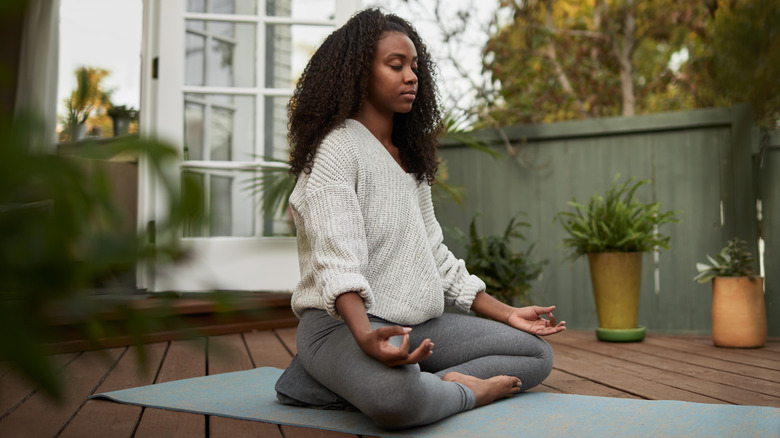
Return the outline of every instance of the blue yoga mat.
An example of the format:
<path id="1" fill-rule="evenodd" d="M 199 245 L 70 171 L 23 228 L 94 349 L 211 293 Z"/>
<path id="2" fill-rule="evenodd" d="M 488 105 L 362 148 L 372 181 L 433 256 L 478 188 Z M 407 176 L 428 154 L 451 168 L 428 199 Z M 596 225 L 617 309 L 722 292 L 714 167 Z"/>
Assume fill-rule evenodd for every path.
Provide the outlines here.
<path id="1" fill-rule="evenodd" d="M 274 385 L 283 370 L 268 367 L 182 380 L 99 394 L 92 398 L 105 398 L 121 403 L 279 424 L 316 428 L 362 435 L 397 437 L 454 438 L 534 436 L 551 437 L 625 436 L 638 437 L 680 436 L 691 437 L 780 437 L 780 409 L 767 407 L 720 405 L 672 401 L 655 401 L 531 392 L 511 397 L 480 408 L 455 415 L 432 425 L 400 431 L 387 431 L 380 429 L 359 412 L 307 409 L 281 405 L 276 399 Z"/>

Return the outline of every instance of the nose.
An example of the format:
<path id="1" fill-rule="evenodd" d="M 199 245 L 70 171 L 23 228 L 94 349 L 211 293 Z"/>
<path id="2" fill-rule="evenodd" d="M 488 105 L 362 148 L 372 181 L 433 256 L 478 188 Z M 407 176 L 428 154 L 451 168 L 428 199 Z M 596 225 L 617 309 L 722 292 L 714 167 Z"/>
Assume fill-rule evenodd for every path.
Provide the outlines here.
<path id="1" fill-rule="evenodd" d="M 410 68 L 406 70 L 407 72 L 404 78 L 405 83 L 410 84 L 416 84 L 418 80 L 417 76 L 411 68 Z"/>

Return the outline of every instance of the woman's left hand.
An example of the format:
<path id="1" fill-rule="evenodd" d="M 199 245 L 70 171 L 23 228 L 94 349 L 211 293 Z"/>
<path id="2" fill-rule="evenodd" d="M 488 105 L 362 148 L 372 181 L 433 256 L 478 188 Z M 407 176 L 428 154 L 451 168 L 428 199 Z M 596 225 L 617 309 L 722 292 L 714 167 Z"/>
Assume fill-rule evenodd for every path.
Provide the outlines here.
<path id="1" fill-rule="evenodd" d="M 542 336 L 551 335 L 565 330 L 565 320 L 558 323 L 552 313 L 556 306 L 545 307 L 533 306 L 519 308 L 512 308 L 511 312 L 507 315 L 506 323 L 513 327 L 531 334 Z M 548 315 L 548 319 L 541 318 L 542 315 Z"/>

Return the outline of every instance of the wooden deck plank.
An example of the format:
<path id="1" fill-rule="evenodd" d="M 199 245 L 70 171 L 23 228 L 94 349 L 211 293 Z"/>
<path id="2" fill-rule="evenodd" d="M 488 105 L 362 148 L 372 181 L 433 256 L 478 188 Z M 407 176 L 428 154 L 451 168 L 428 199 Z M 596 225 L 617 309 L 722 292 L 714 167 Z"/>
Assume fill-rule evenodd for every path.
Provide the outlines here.
<path id="1" fill-rule="evenodd" d="M 761 374 L 765 369 L 746 366 L 740 366 L 741 374 L 733 371 L 734 366 L 733 362 L 696 355 L 690 355 L 681 350 L 671 354 L 669 349 L 642 342 L 644 343 L 626 343 L 619 346 L 621 350 L 637 353 L 631 353 L 635 360 L 639 360 L 653 365 L 662 369 L 669 364 L 668 359 L 673 358 L 676 365 L 676 371 L 685 374 L 755 392 L 775 396 L 780 395 L 780 382 L 755 376 L 756 373 Z M 601 350 L 599 345 L 591 345 L 591 351 Z M 586 339 L 581 342 L 588 343 Z M 607 343 L 604 347 L 610 347 Z"/>
<path id="2" fill-rule="evenodd" d="M 566 372 L 559 369 L 554 368 L 549 376 L 543 383 L 543 385 L 550 387 L 561 393 L 605 397 L 628 398 L 638 399 L 639 397 L 623 391 L 607 386 L 589 380 Z"/>
<path id="3" fill-rule="evenodd" d="M 543 383 L 542 383 L 528 391 L 529 392 L 536 392 L 553 393 L 557 393 L 559 394 L 563 392 L 559 390 L 558 390 Z"/>
<path id="4" fill-rule="evenodd" d="M 740 350 L 727 349 L 710 346 L 704 346 L 693 343 L 686 343 L 678 339 L 659 336 L 652 336 L 644 340 L 647 344 L 674 351 L 685 353 L 686 359 L 697 356 L 721 361 L 712 364 L 719 364 L 727 371 L 772 381 L 780 381 L 780 364 L 771 360 L 742 355 Z"/>
<path id="5" fill-rule="evenodd" d="M 0 379 L 0 421 L 14 409 L 36 392 L 36 387 L 29 382 L 6 365 L 5 366 L 6 371 Z M 70 353 L 51 356 L 50 359 L 54 368 L 58 371 L 77 357 L 80 353 Z"/>
<path id="6" fill-rule="evenodd" d="M 647 350 L 662 355 L 668 355 L 673 354 L 682 362 L 706 369 L 714 369 L 724 371 L 734 375 L 759 379 L 763 381 L 774 382 L 780 382 L 780 372 L 763 368 L 725 360 L 711 355 L 707 356 L 698 354 L 692 354 L 691 352 L 682 350 L 674 350 L 659 343 L 659 340 L 651 339 L 642 347 Z"/>
<path id="7" fill-rule="evenodd" d="M 241 333 L 222 336 L 213 336 L 208 339 L 208 370 L 209 375 L 253 369 L 253 364 Z M 275 438 L 283 438 L 278 426 L 274 424 L 253 421 L 232 419 L 216 416 L 208 416 L 209 434 L 210 438 L 231 437 L 245 437 L 253 436 Z"/>
<path id="8" fill-rule="evenodd" d="M 138 438 L 154 437 L 187 438 L 206 437 L 206 417 L 202 415 L 151 408 L 145 408 L 134 436 Z M 206 375 L 206 342 L 205 337 L 193 340 L 179 341 L 172 341 L 163 361 L 156 383 L 161 383 Z"/>
<path id="9" fill-rule="evenodd" d="M 58 434 L 68 422 L 79 410 L 87 399 L 114 365 L 123 350 L 118 348 L 96 352 L 86 352 L 80 355 L 62 369 L 61 374 L 65 388 L 63 400 L 57 403 L 41 392 L 37 392 L 27 399 L 0 422 L 0 435 L 5 438 L 20 437 L 52 437 Z"/>
<path id="10" fill-rule="evenodd" d="M 654 380 L 645 375 L 643 367 L 628 367 L 613 358 L 575 348 L 560 342 L 554 341 L 553 346 L 556 356 L 555 360 L 557 368 L 570 374 L 647 399 L 660 400 L 675 400 L 706 403 L 723 403 L 722 401 L 664 384 L 663 381 Z"/>
<path id="11" fill-rule="evenodd" d="M 113 438 L 132 437 L 135 430 L 140 420 L 143 408 L 138 406 L 128 405 L 106 400 L 88 400 L 58 438 L 112 437 Z M 139 360 L 139 351 L 135 348 L 127 348 L 115 367 L 101 385 L 96 389 L 95 393 L 107 392 L 152 384 L 160 368 L 168 342 L 145 345 L 145 364 L 141 364 Z"/>
<path id="12" fill-rule="evenodd" d="M 779 357 L 780 351 L 780 338 L 775 337 L 771 337 L 767 339 L 764 347 L 756 348 L 724 348 L 724 350 L 738 351 L 743 354 L 752 355 L 758 357 Z M 692 343 L 701 346 L 713 347 L 720 349 L 720 347 L 715 347 L 710 335 L 694 335 L 672 334 L 665 334 L 661 336 L 664 338 L 672 339 L 686 343 Z"/>
<path id="13" fill-rule="evenodd" d="M 248 370 L 253 368 L 253 364 L 246 347 L 243 338 L 240 333 L 226 335 L 208 337 L 207 374 L 209 375 Z"/>
<path id="14" fill-rule="evenodd" d="M 766 351 L 780 352 L 780 338 L 769 338 L 763 349 L 768 350 Z"/>
<path id="15" fill-rule="evenodd" d="M 297 349 L 296 338 L 297 328 L 284 328 L 274 330 L 287 348 L 293 355 L 297 354 Z"/>
<path id="16" fill-rule="evenodd" d="M 640 372 L 643 377 L 665 383 L 670 386 L 687 391 L 700 394 L 733 404 L 752 404 L 764 406 L 775 406 L 780 407 L 780 398 L 775 396 L 758 392 L 734 385 L 723 384 L 731 379 L 728 373 L 710 370 L 709 375 L 705 375 L 689 365 L 682 363 L 671 357 L 663 357 L 650 355 L 628 348 L 624 345 L 616 345 L 612 343 L 602 343 L 589 337 L 585 338 L 576 333 L 569 336 L 562 336 L 556 342 L 612 358 L 612 362 L 615 366 L 628 372 Z M 761 382 L 757 380 L 756 388 L 761 387 Z M 772 382 L 764 382 L 765 386 L 770 386 Z"/>
<path id="17" fill-rule="evenodd" d="M 275 367 L 285 369 L 292 360 L 292 356 L 288 350 L 274 332 L 275 331 L 257 331 L 247 332 L 243 334 L 251 358 L 255 367 Z"/>

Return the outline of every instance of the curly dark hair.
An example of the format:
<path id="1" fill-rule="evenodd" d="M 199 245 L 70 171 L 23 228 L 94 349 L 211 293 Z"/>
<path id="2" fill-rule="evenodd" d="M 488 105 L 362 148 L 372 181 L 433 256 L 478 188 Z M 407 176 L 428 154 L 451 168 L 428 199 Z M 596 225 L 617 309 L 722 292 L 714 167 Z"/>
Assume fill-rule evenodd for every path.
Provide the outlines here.
<path id="1" fill-rule="evenodd" d="M 438 165 L 437 155 L 438 135 L 441 129 L 441 115 L 438 105 L 434 66 L 426 47 L 415 29 L 405 20 L 393 14 L 386 14 L 377 9 L 367 9 L 356 14 L 344 25 L 328 36 L 313 56 L 304 70 L 288 105 L 289 129 L 288 137 L 292 148 L 290 157 L 291 173 L 297 176 L 311 171 L 312 161 L 319 144 L 330 131 L 358 113 L 367 94 L 370 71 L 377 44 L 384 32 L 402 32 L 413 42 L 418 56 L 417 66 L 418 88 L 416 97 L 410 113 L 395 113 L 392 140 L 399 150 L 401 161 L 408 172 L 414 173 L 419 181 L 433 182 Z"/>

